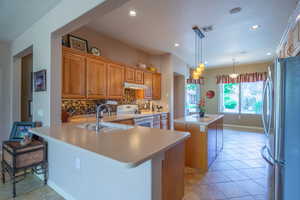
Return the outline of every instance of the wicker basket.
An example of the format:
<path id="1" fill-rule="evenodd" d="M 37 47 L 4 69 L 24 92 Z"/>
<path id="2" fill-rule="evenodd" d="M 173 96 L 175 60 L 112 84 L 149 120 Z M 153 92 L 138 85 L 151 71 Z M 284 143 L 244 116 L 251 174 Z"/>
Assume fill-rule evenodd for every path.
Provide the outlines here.
<path id="1" fill-rule="evenodd" d="M 21 146 L 19 142 L 11 141 L 5 142 L 3 145 L 3 160 L 12 168 L 16 168 L 16 169 L 28 167 L 42 162 L 44 161 L 44 155 L 45 157 L 44 150 L 44 145 L 41 141 L 35 140 L 33 140 L 30 144 L 25 146 Z M 14 156 L 15 158 L 15 164 L 14 161 Z"/>

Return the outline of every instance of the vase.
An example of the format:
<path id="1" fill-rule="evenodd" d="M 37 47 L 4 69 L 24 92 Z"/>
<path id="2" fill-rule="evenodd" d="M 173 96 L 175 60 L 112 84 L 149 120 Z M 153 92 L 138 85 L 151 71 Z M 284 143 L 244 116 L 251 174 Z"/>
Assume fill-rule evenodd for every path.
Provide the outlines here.
<path id="1" fill-rule="evenodd" d="M 205 116 L 205 112 L 199 112 L 200 119 L 201 118 L 203 118 Z"/>

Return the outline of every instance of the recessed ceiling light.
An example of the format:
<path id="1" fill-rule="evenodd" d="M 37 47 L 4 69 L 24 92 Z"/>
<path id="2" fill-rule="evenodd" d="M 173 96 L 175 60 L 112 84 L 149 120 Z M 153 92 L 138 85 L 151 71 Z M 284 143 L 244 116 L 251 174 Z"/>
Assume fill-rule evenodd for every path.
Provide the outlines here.
<path id="1" fill-rule="evenodd" d="M 267 53 L 268 57 L 269 56 L 273 54 L 270 52 Z"/>
<path id="2" fill-rule="evenodd" d="M 229 11 L 231 13 L 229 14 L 234 14 L 238 13 L 243 9 L 241 7 L 237 7 L 235 8 L 234 8 Z"/>
<path id="3" fill-rule="evenodd" d="M 138 14 L 137 13 L 135 10 L 130 10 L 129 12 L 129 16 L 134 17 Z"/>
<path id="4" fill-rule="evenodd" d="M 300 13 L 296 18 L 297 23 L 300 19 Z"/>
<path id="5" fill-rule="evenodd" d="M 252 31 L 253 30 L 258 30 L 256 29 L 260 28 L 260 25 L 255 25 L 251 26 Z"/>
<path id="6" fill-rule="evenodd" d="M 175 43 L 174 45 L 175 47 L 179 47 L 181 45 L 179 43 Z"/>

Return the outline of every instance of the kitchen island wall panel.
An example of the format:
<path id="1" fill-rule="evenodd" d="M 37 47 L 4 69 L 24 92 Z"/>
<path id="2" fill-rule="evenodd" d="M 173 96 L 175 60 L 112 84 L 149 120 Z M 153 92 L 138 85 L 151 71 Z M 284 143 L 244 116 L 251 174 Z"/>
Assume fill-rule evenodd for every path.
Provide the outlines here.
<path id="1" fill-rule="evenodd" d="M 48 140 L 49 177 L 48 184 L 62 195 L 66 199 L 74 200 L 89 199 L 94 199 L 97 197 L 101 197 L 101 199 L 105 199 L 118 200 L 122 199 L 139 200 L 143 199 L 150 200 L 151 192 L 151 161 L 146 162 L 133 169 L 127 169 L 124 165 L 95 153 L 92 153 L 86 150 L 69 145 L 66 145 L 60 141 Z M 71 178 L 64 178 L 66 177 L 73 177 Z"/>

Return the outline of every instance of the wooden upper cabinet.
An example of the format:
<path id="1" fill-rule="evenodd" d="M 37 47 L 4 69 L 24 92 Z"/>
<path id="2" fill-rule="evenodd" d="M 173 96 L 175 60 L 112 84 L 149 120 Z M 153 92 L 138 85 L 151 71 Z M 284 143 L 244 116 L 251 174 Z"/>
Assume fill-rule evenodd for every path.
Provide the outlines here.
<path id="1" fill-rule="evenodd" d="M 117 64 L 109 63 L 108 66 L 108 98 L 115 99 L 120 99 L 123 97 L 124 87 L 125 74 L 125 70 L 123 66 Z"/>
<path id="2" fill-rule="evenodd" d="M 132 68 L 128 67 L 126 67 L 125 70 L 125 82 L 131 83 L 135 83 L 135 74 L 136 70 Z"/>
<path id="3" fill-rule="evenodd" d="M 152 81 L 153 77 L 152 76 L 153 74 L 149 72 L 144 72 L 144 85 L 147 86 L 147 89 L 145 89 L 144 94 L 144 98 L 147 99 L 152 99 Z"/>
<path id="4" fill-rule="evenodd" d="M 87 68 L 87 98 L 91 98 L 92 99 L 96 98 L 99 99 L 103 99 L 107 97 L 107 63 L 101 60 L 97 59 L 87 58 L 86 64 Z"/>
<path id="5" fill-rule="evenodd" d="M 70 52 L 64 52 L 62 58 L 62 97 L 65 98 L 85 98 L 86 96 L 86 72 L 85 57 L 81 55 L 74 54 Z"/>
<path id="6" fill-rule="evenodd" d="M 135 70 L 135 82 L 138 84 L 144 84 L 144 72 L 141 70 Z"/>
<path id="7" fill-rule="evenodd" d="M 161 98 L 161 74 L 157 73 L 154 73 L 153 76 L 153 81 L 152 86 L 153 84 L 152 98 L 155 100 L 160 100 Z"/>
<path id="8" fill-rule="evenodd" d="M 144 74 L 143 76 L 144 72 L 142 70 L 131 68 L 133 67 L 126 67 L 125 70 L 125 82 L 139 84 L 144 84 Z"/>

